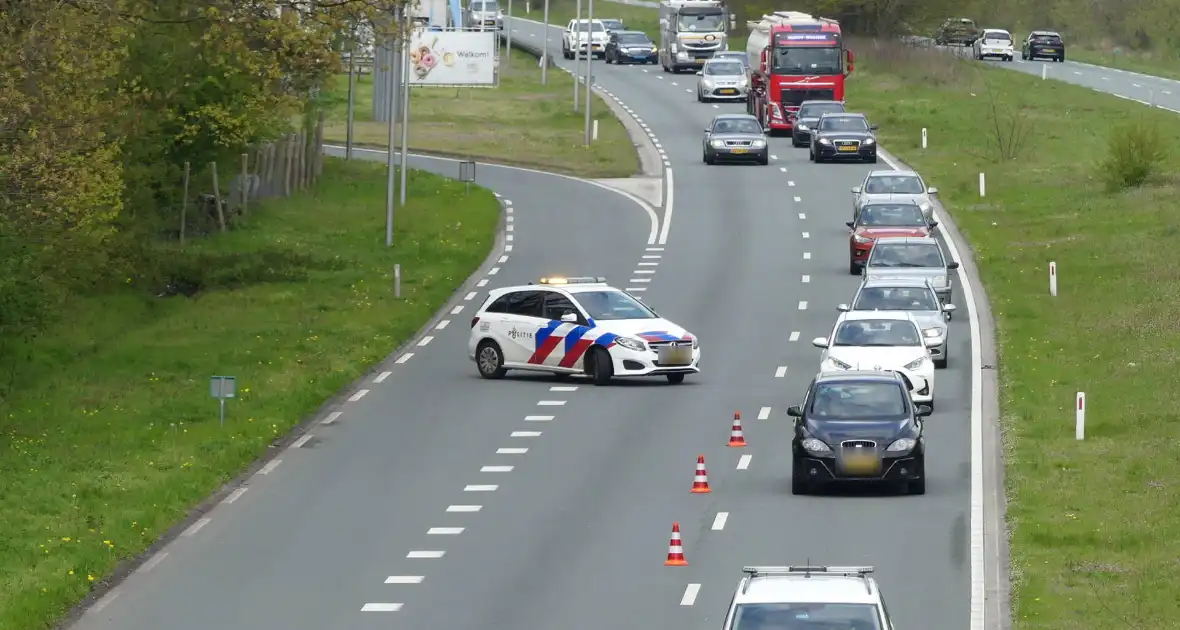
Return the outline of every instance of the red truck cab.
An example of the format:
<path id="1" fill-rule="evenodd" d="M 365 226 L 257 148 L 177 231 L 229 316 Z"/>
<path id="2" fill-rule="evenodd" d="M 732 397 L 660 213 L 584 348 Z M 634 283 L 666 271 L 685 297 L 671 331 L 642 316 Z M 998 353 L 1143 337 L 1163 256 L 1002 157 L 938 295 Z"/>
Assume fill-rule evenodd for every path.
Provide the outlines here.
<path id="1" fill-rule="evenodd" d="M 844 100 L 844 81 L 853 70 L 853 54 L 845 47 L 838 22 L 824 18 L 812 18 L 775 25 L 770 29 L 767 46 L 762 49 L 758 69 L 751 72 L 751 87 L 748 98 L 748 112 L 756 116 L 763 125 L 775 132 L 790 131 L 800 103 L 807 100 Z"/>

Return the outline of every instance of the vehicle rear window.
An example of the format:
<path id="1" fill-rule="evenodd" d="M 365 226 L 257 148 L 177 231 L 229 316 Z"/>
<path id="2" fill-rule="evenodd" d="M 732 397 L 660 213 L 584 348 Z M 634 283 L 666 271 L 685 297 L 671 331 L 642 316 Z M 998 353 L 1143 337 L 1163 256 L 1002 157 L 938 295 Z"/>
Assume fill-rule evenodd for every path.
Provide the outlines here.
<path id="1" fill-rule="evenodd" d="M 938 300 L 931 290 L 923 287 L 864 287 L 858 296 L 852 309 L 860 311 L 870 311 L 874 310 L 883 311 L 935 311 L 939 310 Z"/>
<path id="2" fill-rule="evenodd" d="M 897 268 L 936 268 L 945 266 L 941 251 L 937 243 L 921 244 L 884 243 L 877 242 L 873 248 L 868 265 L 872 267 Z"/>
<path id="3" fill-rule="evenodd" d="M 984 37 L 985 40 L 1006 41 L 1012 41 L 1010 35 L 1006 33 L 1000 32 L 987 32 Z"/>
<path id="4" fill-rule="evenodd" d="M 1033 42 L 1038 43 L 1045 43 L 1049 44 L 1061 42 L 1061 37 L 1054 35 L 1039 35 L 1033 37 Z"/>

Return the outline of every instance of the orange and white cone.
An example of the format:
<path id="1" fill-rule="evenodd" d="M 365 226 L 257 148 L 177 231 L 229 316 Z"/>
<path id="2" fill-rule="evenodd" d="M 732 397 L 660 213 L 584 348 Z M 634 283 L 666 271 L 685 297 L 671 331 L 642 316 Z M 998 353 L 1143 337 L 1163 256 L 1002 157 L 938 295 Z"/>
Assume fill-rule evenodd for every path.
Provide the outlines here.
<path id="1" fill-rule="evenodd" d="M 687 566 L 688 564 L 685 558 L 683 550 L 679 522 L 674 522 L 667 557 L 664 566 Z"/>
<path id="2" fill-rule="evenodd" d="M 728 445 L 730 447 L 743 447 L 747 445 L 741 424 L 740 412 L 735 412 L 732 426 L 730 439 Z"/>
<path id="3" fill-rule="evenodd" d="M 697 461 L 695 475 L 691 493 L 710 493 L 711 491 L 708 482 L 704 456 L 699 454 Z"/>

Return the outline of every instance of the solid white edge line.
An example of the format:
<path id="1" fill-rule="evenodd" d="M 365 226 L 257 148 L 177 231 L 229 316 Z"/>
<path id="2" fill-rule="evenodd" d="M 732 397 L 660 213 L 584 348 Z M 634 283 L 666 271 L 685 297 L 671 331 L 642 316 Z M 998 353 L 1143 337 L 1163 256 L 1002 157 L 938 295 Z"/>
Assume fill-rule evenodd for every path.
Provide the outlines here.
<path id="1" fill-rule="evenodd" d="M 965 271 L 960 267 L 958 274 L 963 287 L 963 297 L 968 309 L 971 341 L 971 410 L 970 414 L 971 452 L 970 543 L 970 630 L 981 630 L 985 628 L 985 606 L 986 594 L 983 507 L 984 480 L 983 469 L 982 367 L 982 344 L 979 317 L 975 304 L 974 291 Z M 961 261 L 960 253 L 952 238 L 943 238 L 953 260 Z M 882 157 L 894 170 L 902 167 L 888 158 Z M 946 217 L 938 216 L 938 220 L 943 221 Z"/>
<path id="2" fill-rule="evenodd" d="M 697 583 L 690 583 L 686 588 L 680 603 L 681 606 L 693 606 L 701 588 L 701 584 Z"/>
<path id="3" fill-rule="evenodd" d="M 211 518 L 205 517 L 198 520 L 180 534 L 183 537 L 192 537 L 206 525 L 211 522 Z"/>
<path id="4" fill-rule="evenodd" d="M 658 243 L 664 246 L 667 242 L 673 213 L 674 201 L 674 181 L 672 168 L 668 166 L 665 170 L 666 197 L 664 205 L 664 215 Z"/>

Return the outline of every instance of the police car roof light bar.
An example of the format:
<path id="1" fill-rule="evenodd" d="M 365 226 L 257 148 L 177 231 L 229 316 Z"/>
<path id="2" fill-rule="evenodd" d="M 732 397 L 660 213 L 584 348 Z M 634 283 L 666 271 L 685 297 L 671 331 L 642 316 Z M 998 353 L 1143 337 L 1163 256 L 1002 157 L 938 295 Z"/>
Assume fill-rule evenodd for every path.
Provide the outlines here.
<path id="1" fill-rule="evenodd" d="M 555 277 L 549 278 L 541 278 L 538 284 L 547 285 L 585 284 L 591 284 L 606 283 L 606 277 L 569 277 L 567 278 Z"/>

